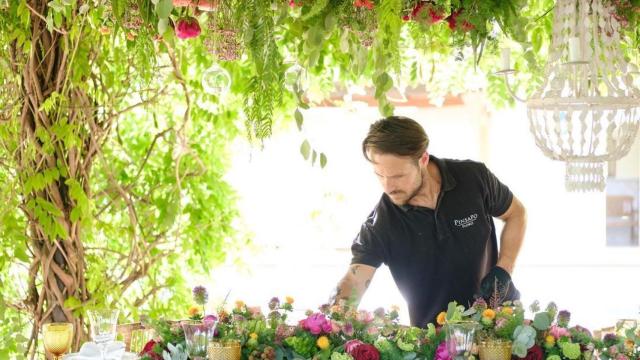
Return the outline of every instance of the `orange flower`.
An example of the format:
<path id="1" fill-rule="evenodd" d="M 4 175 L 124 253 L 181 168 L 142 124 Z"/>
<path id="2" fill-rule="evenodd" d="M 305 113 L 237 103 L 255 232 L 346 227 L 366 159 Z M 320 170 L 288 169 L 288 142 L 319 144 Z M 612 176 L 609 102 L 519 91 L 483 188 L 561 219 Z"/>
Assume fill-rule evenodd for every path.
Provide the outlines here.
<path id="1" fill-rule="evenodd" d="M 100 27 L 99 31 L 102 35 L 106 35 L 110 34 L 111 30 L 110 28 L 106 26 L 101 26 L 103 27 Z"/>
<path id="2" fill-rule="evenodd" d="M 444 311 L 439 313 L 436 319 L 437 324 L 440 325 L 444 325 L 446 320 L 446 311 L 445 313 Z"/>
<path id="3" fill-rule="evenodd" d="M 242 309 L 245 305 L 245 303 L 241 300 L 237 300 L 236 299 L 235 304 L 236 309 L 241 310 L 242 310 Z"/>
<path id="4" fill-rule="evenodd" d="M 195 305 L 193 305 L 189 307 L 188 312 L 188 316 L 191 317 L 195 316 L 196 315 L 200 314 L 200 307 Z"/>
<path id="5" fill-rule="evenodd" d="M 633 350 L 634 346 L 635 345 L 633 340 L 629 339 L 626 339 L 624 343 L 625 348 L 628 352 L 629 351 Z"/>
<path id="6" fill-rule="evenodd" d="M 293 304 L 294 302 L 294 298 L 290 296 L 286 296 L 285 298 L 285 302 L 289 304 Z"/>
<path id="7" fill-rule="evenodd" d="M 488 319 L 492 320 L 495 318 L 496 314 L 494 310 L 492 309 L 485 309 L 482 314 L 482 316 Z"/>
<path id="8" fill-rule="evenodd" d="M 506 314 L 511 315 L 513 314 L 513 309 L 511 307 L 505 306 L 507 307 L 503 307 L 501 311 Z"/>

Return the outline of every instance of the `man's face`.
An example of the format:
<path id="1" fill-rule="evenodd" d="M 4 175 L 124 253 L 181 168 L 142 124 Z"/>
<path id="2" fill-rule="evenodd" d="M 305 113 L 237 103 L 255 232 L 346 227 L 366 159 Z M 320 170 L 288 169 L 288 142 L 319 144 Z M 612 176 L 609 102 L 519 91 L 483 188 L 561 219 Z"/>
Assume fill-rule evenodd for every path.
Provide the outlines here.
<path id="1" fill-rule="evenodd" d="M 423 182 L 421 169 L 425 168 L 428 158 L 426 154 L 419 160 L 410 157 L 378 153 L 370 150 L 369 157 L 372 161 L 374 171 L 382 186 L 384 191 L 396 205 L 404 205 L 419 192 Z"/>

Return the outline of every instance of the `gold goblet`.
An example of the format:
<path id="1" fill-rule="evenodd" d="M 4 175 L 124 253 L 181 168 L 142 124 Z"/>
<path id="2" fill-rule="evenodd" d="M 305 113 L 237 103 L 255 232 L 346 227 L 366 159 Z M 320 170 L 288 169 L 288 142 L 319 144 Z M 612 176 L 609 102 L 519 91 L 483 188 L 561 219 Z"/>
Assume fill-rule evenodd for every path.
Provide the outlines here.
<path id="1" fill-rule="evenodd" d="M 55 360 L 59 360 L 63 354 L 65 354 L 70 348 L 73 336 L 73 325 L 70 323 L 48 323 L 43 326 L 44 344 L 45 350 L 52 354 Z"/>

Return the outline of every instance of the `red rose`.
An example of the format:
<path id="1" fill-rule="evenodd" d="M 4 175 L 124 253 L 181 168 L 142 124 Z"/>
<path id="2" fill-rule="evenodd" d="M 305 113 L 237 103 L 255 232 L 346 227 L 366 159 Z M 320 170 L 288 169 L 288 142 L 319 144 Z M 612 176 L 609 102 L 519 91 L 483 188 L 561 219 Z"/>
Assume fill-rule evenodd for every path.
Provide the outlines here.
<path id="1" fill-rule="evenodd" d="M 535 345 L 529 349 L 526 356 L 525 356 L 524 360 L 542 360 L 543 358 L 543 351 L 539 345 Z"/>
<path id="2" fill-rule="evenodd" d="M 201 33 L 201 28 L 196 18 L 190 17 L 186 17 L 178 20 L 176 26 L 175 30 L 176 34 L 179 39 L 186 39 L 196 37 Z"/>
<path id="3" fill-rule="evenodd" d="M 350 355 L 356 360 L 379 360 L 380 356 L 379 351 L 373 345 L 369 344 L 362 344 L 354 348 Z"/>
<path id="4" fill-rule="evenodd" d="M 147 356 L 153 360 L 162 360 L 162 356 L 154 351 L 155 346 L 159 344 L 159 343 L 153 340 L 149 340 L 145 345 L 143 349 L 140 353 L 139 355 L 142 356 Z"/>

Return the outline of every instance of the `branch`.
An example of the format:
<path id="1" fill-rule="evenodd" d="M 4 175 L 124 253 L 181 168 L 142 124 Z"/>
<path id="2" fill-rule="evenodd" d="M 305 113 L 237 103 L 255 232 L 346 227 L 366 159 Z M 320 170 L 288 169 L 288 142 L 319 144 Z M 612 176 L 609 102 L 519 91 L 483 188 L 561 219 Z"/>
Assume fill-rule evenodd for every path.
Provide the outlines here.
<path id="1" fill-rule="evenodd" d="M 31 7 L 28 2 L 25 2 L 25 5 L 30 9 L 32 13 L 40 18 L 46 23 L 47 23 L 47 19 L 41 14 Z M 53 30 L 63 35 L 66 35 L 67 33 L 65 30 L 59 29 L 52 25 Z"/>

